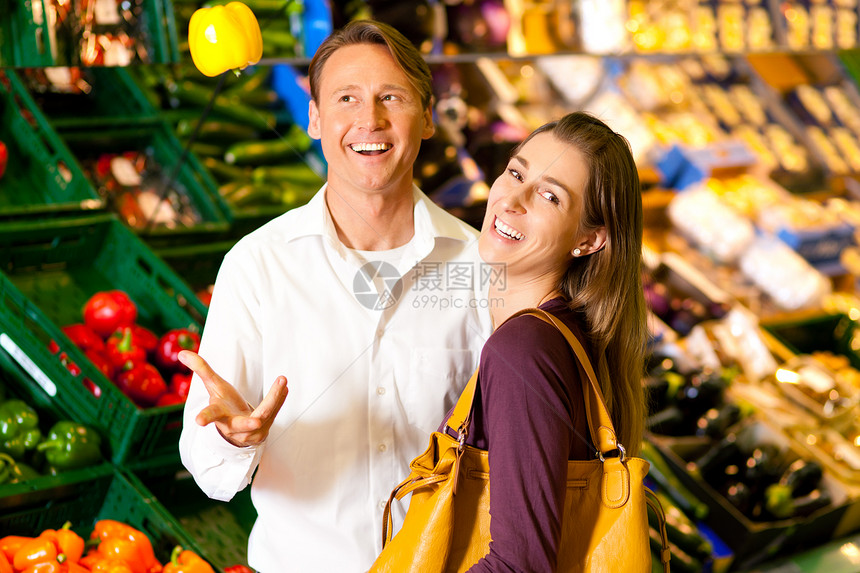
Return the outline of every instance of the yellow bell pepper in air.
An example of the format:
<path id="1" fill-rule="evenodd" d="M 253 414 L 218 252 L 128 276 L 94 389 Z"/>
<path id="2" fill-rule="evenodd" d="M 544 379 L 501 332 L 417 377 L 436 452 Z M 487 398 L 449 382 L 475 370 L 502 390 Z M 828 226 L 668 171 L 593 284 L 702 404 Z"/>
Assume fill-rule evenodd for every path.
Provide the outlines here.
<path id="1" fill-rule="evenodd" d="M 188 37 L 192 60 L 197 69 L 206 76 L 213 77 L 231 69 L 238 70 L 257 63 L 262 55 L 262 38 L 258 22 L 250 8 L 241 2 L 235 1 L 222 6 L 214 6 L 210 8 L 201 8 L 194 12 L 190 20 Z"/>

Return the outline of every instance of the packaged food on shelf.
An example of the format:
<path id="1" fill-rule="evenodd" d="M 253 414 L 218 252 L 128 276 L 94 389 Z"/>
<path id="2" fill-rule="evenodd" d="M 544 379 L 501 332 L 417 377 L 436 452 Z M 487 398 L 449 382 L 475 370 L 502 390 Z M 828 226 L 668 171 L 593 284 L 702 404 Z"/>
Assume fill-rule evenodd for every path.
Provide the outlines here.
<path id="1" fill-rule="evenodd" d="M 750 280 L 777 305 L 784 310 L 795 310 L 819 306 L 824 297 L 831 293 L 833 287 L 829 279 L 811 265 L 790 247 L 778 238 L 762 236 L 756 238 L 739 257 L 738 266 L 746 277 Z"/>
<path id="2" fill-rule="evenodd" d="M 828 426 L 839 429 L 852 422 L 857 413 L 858 405 L 857 380 L 851 380 L 836 374 L 820 361 L 809 355 L 799 355 L 781 366 L 768 381 L 777 386 L 782 393 L 806 411 L 819 419 Z"/>
<path id="3" fill-rule="evenodd" d="M 710 254 L 723 263 L 732 263 L 744 257 L 755 240 L 755 229 L 751 221 L 722 202 L 716 194 L 706 187 L 699 185 L 676 195 L 668 207 L 669 218 L 674 226 L 683 234 L 688 237 L 701 249 Z"/>

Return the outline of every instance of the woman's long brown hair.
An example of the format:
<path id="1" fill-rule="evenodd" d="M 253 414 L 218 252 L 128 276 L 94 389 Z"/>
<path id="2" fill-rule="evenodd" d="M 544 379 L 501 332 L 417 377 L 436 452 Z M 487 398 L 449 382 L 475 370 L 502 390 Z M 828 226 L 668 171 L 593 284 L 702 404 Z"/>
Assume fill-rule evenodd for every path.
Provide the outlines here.
<path id="1" fill-rule="evenodd" d="M 590 255 L 574 258 L 564 275 L 560 286 L 571 301 L 571 307 L 584 313 L 588 324 L 591 342 L 598 358 L 597 371 L 604 396 L 620 442 L 632 456 L 639 452 L 644 430 L 646 411 L 642 382 L 647 335 L 646 308 L 642 287 L 642 203 L 638 172 L 627 140 L 598 119 L 586 113 L 575 112 L 535 130 L 526 141 L 538 133 L 549 132 L 561 141 L 569 143 L 581 152 L 589 168 L 579 228 L 571 232 L 587 232 L 605 225 L 607 235 L 604 248 Z"/>

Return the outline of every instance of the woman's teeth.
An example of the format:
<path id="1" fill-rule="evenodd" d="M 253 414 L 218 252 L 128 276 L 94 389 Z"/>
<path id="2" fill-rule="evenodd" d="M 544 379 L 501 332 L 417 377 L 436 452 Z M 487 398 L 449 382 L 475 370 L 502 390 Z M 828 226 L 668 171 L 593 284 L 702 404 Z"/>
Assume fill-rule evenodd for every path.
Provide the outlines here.
<path id="1" fill-rule="evenodd" d="M 523 234 L 508 226 L 499 219 L 497 217 L 494 222 L 494 227 L 497 232 L 503 237 L 518 241 L 524 238 Z"/>

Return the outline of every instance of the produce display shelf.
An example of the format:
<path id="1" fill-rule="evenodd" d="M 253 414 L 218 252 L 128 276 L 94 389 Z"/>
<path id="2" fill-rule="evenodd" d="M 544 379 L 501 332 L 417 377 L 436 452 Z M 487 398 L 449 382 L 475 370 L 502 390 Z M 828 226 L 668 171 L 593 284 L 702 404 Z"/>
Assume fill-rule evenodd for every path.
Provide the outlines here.
<path id="1" fill-rule="evenodd" d="M 64 66 L 79 64 L 80 52 L 84 45 L 79 31 L 75 34 L 75 27 L 81 27 L 80 19 L 82 10 L 78 9 L 68 15 L 58 15 L 58 11 L 52 3 L 35 1 L 3 3 L 4 17 L 0 27 L 0 65 L 19 67 Z M 124 25 L 117 6 L 117 15 L 106 20 L 114 34 L 120 29 L 142 45 L 136 50 L 138 63 L 170 63 L 179 61 L 180 55 L 172 0 L 147 0 L 131 7 L 139 12 L 134 15 L 136 24 L 131 31 Z"/>
<path id="2" fill-rule="evenodd" d="M 239 564 L 247 565 L 247 550 L 248 538 L 257 515 L 250 498 L 250 486 L 239 492 L 228 502 L 210 499 L 202 492 L 188 472 L 183 469 L 177 456 L 169 455 L 139 463 L 131 463 L 126 466 L 127 475 L 137 489 L 156 500 L 170 511 L 172 517 L 197 544 L 207 559 L 216 567 L 223 568 Z"/>
<path id="3" fill-rule="evenodd" d="M 94 186 L 100 190 L 100 185 L 93 174 L 95 162 L 106 154 L 138 153 L 147 157 L 149 162 L 161 169 L 153 182 L 138 184 L 162 196 L 175 193 L 193 220 L 162 224 L 139 218 L 135 222 L 125 212 L 125 206 L 117 203 L 117 198 L 113 197 L 109 202 L 109 208 L 120 214 L 134 232 L 144 239 L 151 247 L 159 247 L 196 242 L 210 242 L 223 236 L 229 229 L 230 225 L 226 216 L 217 203 L 216 199 L 204 183 L 205 171 L 193 153 L 184 153 L 182 145 L 165 123 L 158 122 L 154 124 L 130 124 L 95 130 L 85 129 L 61 130 L 60 135 L 82 166 L 88 166 L 87 175 Z"/>
<path id="4" fill-rule="evenodd" d="M 236 242 L 230 240 L 207 244 L 191 245 L 159 249 L 154 252 L 197 292 L 214 284 L 218 271 L 225 255 Z"/>
<path id="5" fill-rule="evenodd" d="M 161 453 L 176 452 L 182 417 L 182 405 L 142 409 L 137 406 L 97 369 L 59 328 L 65 325 L 81 322 L 81 311 L 87 299 L 98 291 L 116 289 L 125 291 L 138 307 L 138 323 L 158 333 L 174 328 L 201 330 L 207 309 L 182 280 L 137 237 L 111 214 L 32 223 L 12 223 L 0 226 L 0 346 L 0 360 L 9 366 L 12 381 L 27 388 L 34 401 L 34 407 L 58 407 L 65 414 L 98 430 L 106 438 L 109 458 L 118 463 Z M 48 348 L 53 340 L 80 371 L 73 374 Z M 101 390 L 98 397 L 87 388 L 88 381 Z"/>
<path id="6" fill-rule="evenodd" d="M 41 69 L 32 69 L 6 72 L 18 76 L 39 108 L 56 130 L 76 128 L 91 129 L 96 127 L 140 123 L 153 123 L 160 120 L 158 113 L 125 67 L 90 67 L 86 68 L 66 68 L 59 73 L 62 80 L 76 84 L 72 93 L 61 91 L 64 86 L 52 86 L 46 69 L 43 77 Z"/>
<path id="7" fill-rule="evenodd" d="M 0 74 L 0 140 L 6 145 L 8 158 L 0 162 L 6 164 L 5 172 L 0 179 L 0 218 L 19 216 L 37 216 L 67 212 L 95 210 L 104 208 L 105 202 L 90 184 L 71 152 L 59 137 L 30 97 L 18 77 L 10 70 L 2 70 Z"/>
<path id="8" fill-rule="evenodd" d="M 87 540 L 97 521 L 107 519 L 119 521 L 139 530 L 147 536 L 152 544 L 156 558 L 163 564 L 169 562 L 173 548 L 179 545 L 196 553 L 205 559 L 206 555 L 199 548 L 193 536 L 184 531 L 165 508 L 156 500 L 137 489 L 130 478 L 117 468 L 112 468 L 110 473 L 98 476 L 87 482 L 79 482 L 72 487 L 54 490 L 55 496 L 47 503 L 40 503 L 0 513 L 0 530 L 5 535 L 36 536 L 46 528 L 56 529 L 62 527 L 66 521 L 71 522 L 71 529 Z"/>

